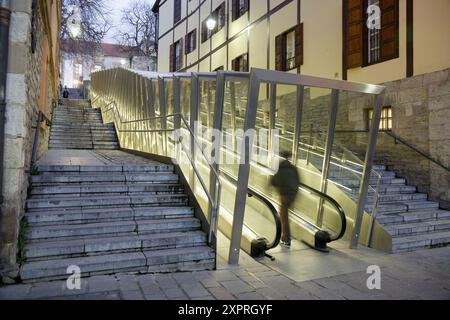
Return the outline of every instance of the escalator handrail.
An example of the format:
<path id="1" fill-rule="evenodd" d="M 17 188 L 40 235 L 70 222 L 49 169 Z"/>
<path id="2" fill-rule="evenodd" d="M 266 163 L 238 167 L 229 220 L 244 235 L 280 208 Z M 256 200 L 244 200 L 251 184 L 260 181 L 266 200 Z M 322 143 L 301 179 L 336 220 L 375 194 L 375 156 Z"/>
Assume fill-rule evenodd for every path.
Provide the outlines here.
<path id="1" fill-rule="evenodd" d="M 275 221 L 276 233 L 274 240 L 268 244 L 266 250 L 269 250 L 277 247 L 281 240 L 282 229 L 281 224 L 280 218 L 277 210 L 273 203 L 266 197 L 256 190 L 249 186 L 248 187 L 248 194 L 256 198 L 266 205 L 269 209 Z M 238 182 L 236 178 L 222 170 L 219 170 L 222 175 L 228 180 L 233 183 L 237 183 Z"/>
<path id="2" fill-rule="evenodd" d="M 303 183 L 300 183 L 300 187 L 304 188 L 316 194 L 320 197 L 324 199 L 331 204 L 336 208 L 341 220 L 341 228 L 340 232 L 337 236 L 332 238 L 331 241 L 336 241 L 340 239 L 345 235 L 347 227 L 347 223 L 346 216 L 344 210 L 340 204 L 334 199 L 328 195 L 322 192 Z"/>

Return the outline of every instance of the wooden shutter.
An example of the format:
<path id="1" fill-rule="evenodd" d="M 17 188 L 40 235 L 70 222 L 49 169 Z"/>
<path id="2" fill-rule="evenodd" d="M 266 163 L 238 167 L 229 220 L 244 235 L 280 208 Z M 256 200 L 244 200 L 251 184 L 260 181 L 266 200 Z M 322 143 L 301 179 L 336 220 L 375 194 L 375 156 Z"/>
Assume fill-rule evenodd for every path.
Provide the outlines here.
<path id="1" fill-rule="evenodd" d="M 177 23 L 181 18 L 181 0 L 175 0 L 174 3 L 174 23 Z"/>
<path id="2" fill-rule="evenodd" d="M 184 54 L 183 45 L 183 39 L 182 37 L 179 41 L 180 45 L 180 55 L 179 59 L 180 63 L 180 68 L 183 68 L 183 64 L 184 60 L 183 58 Z M 175 70 L 177 71 L 180 69 Z"/>
<path id="3" fill-rule="evenodd" d="M 171 46 L 170 44 L 170 49 L 169 66 L 169 70 L 170 72 L 174 72 L 174 68 L 175 54 L 175 47 L 173 43 Z"/>
<path id="4" fill-rule="evenodd" d="M 364 9 L 363 0 L 344 0 L 346 9 L 344 12 L 344 18 L 345 22 L 346 34 L 347 35 L 345 40 L 347 64 L 347 68 L 361 67 L 363 63 L 363 23 Z"/>
<path id="5" fill-rule="evenodd" d="M 275 64 L 275 69 L 278 71 L 285 71 L 284 62 L 284 57 L 283 42 L 284 34 L 280 34 L 282 35 L 278 35 L 275 39 L 275 55 L 276 59 Z"/>
<path id="6" fill-rule="evenodd" d="M 237 0 L 232 0 L 232 21 L 236 20 L 237 18 L 237 11 L 238 7 Z"/>
<path id="7" fill-rule="evenodd" d="M 399 0 L 380 0 L 381 18 L 381 34 L 380 38 L 381 44 L 381 60 L 384 61 L 394 59 L 399 57 Z"/>
<path id="8" fill-rule="evenodd" d="M 247 53 L 242 56 L 243 62 L 243 70 L 241 71 L 245 72 L 248 72 L 249 70 L 249 54 Z"/>
<path id="9" fill-rule="evenodd" d="M 295 27 L 295 54 L 296 66 L 299 67 L 303 64 L 303 23 L 300 24 Z"/>

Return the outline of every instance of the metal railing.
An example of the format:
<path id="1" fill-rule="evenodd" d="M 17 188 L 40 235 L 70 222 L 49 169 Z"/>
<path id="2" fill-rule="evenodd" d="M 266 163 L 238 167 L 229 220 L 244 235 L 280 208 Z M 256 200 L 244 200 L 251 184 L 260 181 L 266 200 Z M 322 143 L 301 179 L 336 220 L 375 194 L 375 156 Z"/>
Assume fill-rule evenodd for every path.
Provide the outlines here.
<path id="1" fill-rule="evenodd" d="M 236 135 L 232 136 L 234 149 L 241 158 L 238 165 L 234 167 L 237 180 L 236 190 L 233 194 L 234 200 L 234 209 L 229 209 L 233 216 L 229 257 L 229 262 L 233 264 L 238 263 L 248 189 L 260 181 L 257 170 L 250 169 L 255 163 L 251 150 L 254 145 L 261 147 L 255 140 L 255 130 L 259 130 L 257 121 L 264 85 L 268 96 L 268 123 L 269 139 L 266 163 L 269 169 L 276 161 L 273 131 L 276 127 L 276 109 L 278 89 L 284 86 L 294 88 L 295 100 L 291 106 L 293 123 L 291 131 L 292 141 L 288 143 L 294 156 L 294 162 L 298 161 L 298 152 L 301 145 L 301 130 L 306 88 L 326 89 L 330 92 L 328 129 L 323 147 L 323 165 L 321 174 L 317 179 L 320 183 L 319 192 L 326 194 L 329 177 L 329 169 L 334 160 L 333 156 L 334 137 L 337 119 L 337 111 L 340 106 L 339 93 L 343 91 L 375 97 L 372 124 L 367 143 L 367 151 L 361 169 L 360 186 L 358 190 L 357 208 L 354 213 L 354 221 L 350 247 L 355 248 L 358 244 L 367 197 L 370 187 L 370 180 L 385 88 L 382 86 L 349 82 L 268 70 L 254 69 L 249 73 L 233 72 L 161 74 L 120 69 L 110 69 L 92 74 L 92 91 L 94 106 L 102 107 L 105 120 L 116 124 L 121 147 L 178 159 L 183 155 L 188 161 L 190 167 L 182 166 L 182 170 L 195 194 L 201 198 L 196 192 L 197 179 L 208 200 L 211 233 L 217 232 L 218 212 L 220 201 L 221 186 L 219 186 L 221 166 L 212 151 L 211 155 L 204 152 L 204 143 L 196 129 L 196 122 L 205 120 L 206 125 L 199 128 L 223 131 L 225 124 L 233 129 L 240 128 L 247 134 L 240 144 L 236 144 Z M 223 150 L 222 139 L 213 139 L 207 136 L 207 141 L 214 151 Z M 242 118 L 243 123 L 238 123 L 236 116 L 244 111 L 246 116 Z M 322 226 L 323 217 L 318 217 L 318 227 Z M 171 138 L 171 133 L 182 133 L 176 138 Z M 206 169 L 201 169 L 201 162 L 207 162 Z M 184 136 L 190 142 L 188 147 L 184 142 Z M 283 132 L 290 129 L 283 123 Z M 209 175 L 210 185 L 205 184 Z"/>
<path id="2" fill-rule="evenodd" d="M 35 133 L 33 143 L 31 157 L 29 170 L 30 174 L 32 174 L 34 170 L 36 162 L 37 154 L 37 150 L 39 146 L 39 131 L 41 124 L 45 121 L 47 125 L 47 126 L 51 127 L 52 125 L 52 121 L 46 117 L 46 115 L 41 111 L 39 111 L 35 129 Z"/>
<path id="3" fill-rule="evenodd" d="M 201 154 L 208 164 L 218 186 L 217 189 L 217 193 L 214 195 L 209 192 L 207 186 L 197 168 L 197 167 L 188 150 L 183 143 L 181 135 L 175 142 L 178 143 L 185 155 L 188 159 L 208 199 L 209 205 L 209 209 L 210 229 L 208 235 L 208 242 L 211 246 L 213 242 L 213 236 L 217 234 L 218 220 L 220 205 L 220 201 L 222 186 L 219 175 L 204 152 L 202 151 Z M 198 141 L 185 118 L 180 114 L 175 114 L 135 120 L 126 121 L 122 121 L 117 105 L 115 101 L 107 102 L 104 107 L 109 109 L 102 111 L 106 113 L 114 110 L 119 120 L 114 122 L 118 127 L 117 129 L 118 133 L 164 133 L 167 140 L 167 133 L 176 131 L 172 129 L 137 130 L 123 129 L 123 125 L 130 124 L 135 124 L 141 122 L 160 120 L 179 117 L 186 127 L 195 145 L 202 150 Z"/>

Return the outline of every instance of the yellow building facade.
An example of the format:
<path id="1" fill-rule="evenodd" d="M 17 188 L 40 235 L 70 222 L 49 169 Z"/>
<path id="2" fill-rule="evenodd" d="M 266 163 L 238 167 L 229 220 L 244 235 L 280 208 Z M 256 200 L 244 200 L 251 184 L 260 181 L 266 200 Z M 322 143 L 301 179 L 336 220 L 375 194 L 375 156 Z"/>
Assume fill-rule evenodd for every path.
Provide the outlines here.
<path id="1" fill-rule="evenodd" d="M 450 42 L 447 37 L 450 30 L 450 0 L 320 0 L 163 0 L 156 2 L 154 10 L 159 12 L 159 57 L 158 68 L 159 72 L 178 71 L 212 71 L 223 68 L 229 70 L 235 69 L 235 59 L 245 55 L 249 67 L 277 70 L 277 58 L 280 54 L 277 49 L 277 38 L 297 26 L 302 25 L 301 44 L 296 43 L 297 47 L 301 46 L 301 64 L 287 71 L 324 77 L 371 83 L 382 83 L 450 68 Z M 371 30 L 367 25 L 376 12 L 367 12 L 371 4 L 380 7 L 380 30 Z M 204 37 L 206 21 L 211 17 L 216 20 L 217 26 L 208 36 Z M 381 56 L 385 50 L 394 50 L 390 55 L 369 60 L 367 56 L 374 49 L 378 49 Z M 354 59 L 355 47 L 360 60 L 360 64 L 349 63 L 349 59 Z"/>

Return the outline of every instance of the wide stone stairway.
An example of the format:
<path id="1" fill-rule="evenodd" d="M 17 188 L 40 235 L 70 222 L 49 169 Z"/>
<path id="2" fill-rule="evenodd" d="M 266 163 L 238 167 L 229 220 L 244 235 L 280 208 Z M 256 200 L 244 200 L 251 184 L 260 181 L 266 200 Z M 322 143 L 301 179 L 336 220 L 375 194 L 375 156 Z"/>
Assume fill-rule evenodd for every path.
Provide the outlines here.
<path id="1" fill-rule="evenodd" d="M 378 210 L 377 220 L 392 236 L 392 253 L 413 251 L 428 248 L 444 246 L 450 244 L 450 211 L 439 209 L 439 203 L 428 199 L 428 195 L 417 191 L 417 187 L 408 185 L 406 179 L 397 177 L 396 173 L 387 169 L 385 165 L 377 165 L 373 168 L 382 176 L 380 187 L 380 198 Z M 350 174 L 344 173 L 340 170 L 331 170 L 331 180 L 355 191 L 359 190 L 359 185 L 360 181 Z M 371 213 L 375 199 L 374 192 L 378 179 L 376 175 L 372 175 L 370 182 L 372 188 L 369 192 L 366 208 L 367 212 Z M 349 195 L 356 201 L 358 196 L 357 191 Z"/>
<path id="2" fill-rule="evenodd" d="M 38 174 L 32 176 L 29 196 L 26 203 L 26 219 L 28 226 L 24 233 L 26 261 L 21 267 L 21 279 L 26 282 L 59 279 L 67 279 L 70 265 L 79 267 L 83 276 L 134 272 L 143 273 L 203 270 L 215 269 L 215 252 L 207 244 L 207 235 L 202 231 L 200 220 L 194 217 L 194 210 L 173 167 L 115 150 L 73 150 L 85 146 L 90 149 L 90 143 L 85 144 L 81 135 L 78 143 L 66 144 L 66 149 L 62 149 L 65 144 L 57 144 L 59 150 L 50 150 L 37 164 Z M 95 114 L 85 109 L 58 107 L 56 126 L 52 128 L 52 137 L 59 136 L 61 132 L 59 122 L 61 115 L 76 114 L 90 117 Z M 67 141 L 77 138 L 75 132 Z M 97 116 L 92 116 L 96 123 L 100 121 Z M 117 141 L 110 143 L 117 145 Z"/>
<path id="3" fill-rule="evenodd" d="M 49 148 L 54 149 L 119 149 L 116 133 L 114 128 L 114 124 L 103 124 L 101 110 L 92 109 L 85 101 L 75 102 L 72 100 L 67 100 L 67 105 L 60 105 L 56 108 L 51 132 Z"/>

